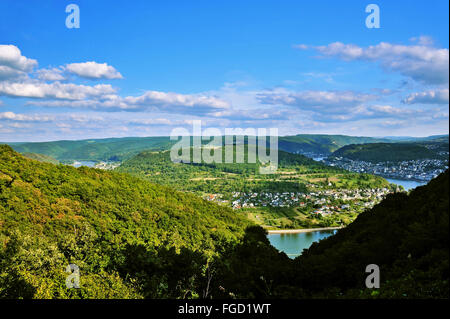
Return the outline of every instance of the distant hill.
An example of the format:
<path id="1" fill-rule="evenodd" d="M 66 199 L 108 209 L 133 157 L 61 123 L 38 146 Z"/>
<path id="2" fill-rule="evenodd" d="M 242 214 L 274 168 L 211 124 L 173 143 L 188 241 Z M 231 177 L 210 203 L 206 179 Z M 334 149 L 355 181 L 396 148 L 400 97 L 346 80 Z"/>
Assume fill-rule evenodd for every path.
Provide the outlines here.
<path id="1" fill-rule="evenodd" d="M 21 153 L 34 153 L 41 154 L 52 157 L 62 162 L 71 160 L 86 161 L 121 161 L 132 157 L 143 151 L 148 150 L 160 151 L 169 149 L 177 141 L 171 141 L 169 136 L 163 136 L 159 137 L 133 137 L 78 140 L 73 141 L 69 140 L 46 142 L 14 143 L 7 143 L 17 151 Z M 301 134 L 293 136 L 279 136 L 279 149 L 286 152 L 310 155 L 329 155 L 341 147 L 352 144 L 382 143 L 405 142 L 405 137 L 397 138 L 393 137 L 387 138 L 362 137 L 341 135 L 307 134 Z M 406 138 L 407 141 L 442 142 L 448 141 L 448 135 L 441 135 L 422 138 Z M 248 144 L 248 139 L 246 136 L 244 144 Z M 202 141 L 203 145 L 209 141 Z"/>
<path id="2" fill-rule="evenodd" d="M 407 141 L 412 142 L 430 141 L 441 142 L 449 141 L 449 136 L 448 134 L 446 135 L 434 135 L 426 137 L 419 137 L 399 136 L 389 136 L 383 137 L 390 140 L 392 141 L 405 142 Z"/>
<path id="3" fill-rule="evenodd" d="M 50 156 L 60 161 L 69 160 L 112 160 L 116 161 L 133 156 L 143 150 L 149 149 L 156 150 L 164 150 L 169 148 L 174 142 L 168 137 L 128 137 L 126 138 L 118 138 L 98 139 L 80 140 L 72 141 L 66 140 L 61 141 L 26 143 L 10 143 L 10 146 L 14 148 L 17 152 L 24 153 L 36 153 Z"/>
<path id="4" fill-rule="evenodd" d="M 395 162 L 422 159 L 437 159 L 446 158 L 444 154 L 440 154 L 440 151 L 448 150 L 448 143 L 431 142 L 414 143 L 398 142 L 396 143 L 382 143 L 360 144 L 354 144 L 345 146 L 332 153 L 331 157 L 342 157 L 353 160 L 365 161 L 374 163 L 390 161 Z M 448 157 L 448 152 L 446 156 Z"/>
<path id="5" fill-rule="evenodd" d="M 279 137 L 279 149 L 289 152 L 296 153 L 310 153 L 328 155 L 334 151 L 346 145 L 353 144 L 373 143 L 382 142 L 390 142 L 390 140 L 382 138 L 362 137 L 339 135 L 318 135 L 301 134 L 293 136 Z"/>

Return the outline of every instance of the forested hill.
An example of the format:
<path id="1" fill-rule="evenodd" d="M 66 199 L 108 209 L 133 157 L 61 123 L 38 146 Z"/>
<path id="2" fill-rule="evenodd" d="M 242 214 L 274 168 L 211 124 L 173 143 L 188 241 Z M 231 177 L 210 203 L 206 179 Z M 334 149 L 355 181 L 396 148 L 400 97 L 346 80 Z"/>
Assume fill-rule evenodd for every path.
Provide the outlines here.
<path id="1" fill-rule="evenodd" d="M 310 134 L 301 134 L 293 136 L 279 137 L 279 149 L 289 152 L 296 153 L 307 153 L 327 155 L 331 154 L 334 151 L 346 145 L 353 144 L 373 143 L 382 142 L 390 142 L 390 139 L 367 137 L 363 137 L 340 135 Z"/>
<path id="2" fill-rule="evenodd" d="M 60 161 L 80 160 L 91 161 L 121 161 L 129 158 L 143 151 L 148 150 L 160 151 L 171 149 L 169 148 L 177 142 L 170 140 L 170 136 L 157 136 L 153 137 L 136 137 L 114 138 L 79 140 L 67 140 L 44 142 L 9 143 L 15 150 L 21 153 L 36 153 L 50 156 Z M 337 135 L 313 134 L 300 134 L 293 136 L 280 136 L 278 139 L 279 149 L 286 152 L 313 155 L 328 155 L 344 146 L 352 144 L 384 143 L 407 142 L 448 142 L 448 135 L 440 136 L 432 136 L 423 138 L 403 137 L 376 138 L 372 137 Z M 245 135 L 243 143 L 248 144 L 249 138 Z M 206 140 L 201 143 L 206 144 L 210 142 Z M 223 138 L 222 145 L 226 142 Z"/>
<path id="3" fill-rule="evenodd" d="M 360 214 L 354 222 L 334 236 L 314 245 L 304 254 L 296 259 L 297 284 L 301 287 L 316 287 L 327 288 L 338 287 L 342 290 L 351 289 L 349 296 L 358 296 L 364 284 L 364 278 L 368 275 L 363 271 L 368 264 L 375 264 L 379 266 L 381 274 L 381 289 L 377 292 L 366 291 L 363 295 L 368 296 L 373 295 L 388 298 L 429 298 L 434 297 L 449 298 L 449 292 L 449 171 L 447 170 L 424 186 L 418 187 L 409 194 L 403 193 L 392 194 L 372 209 Z"/>
<path id="4" fill-rule="evenodd" d="M 331 156 L 334 157 L 342 157 L 353 160 L 365 161 L 374 163 L 390 161 L 394 162 L 423 159 L 439 159 L 445 157 L 439 153 L 442 147 L 442 151 L 448 150 L 448 144 L 436 143 L 434 148 L 430 148 L 425 145 L 418 143 L 370 143 L 372 144 L 348 145 L 343 147 L 334 152 Z"/>
<path id="5" fill-rule="evenodd" d="M 53 157 L 59 160 L 121 160 L 129 158 L 144 150 L 168 150 L 177 141 L 171 141 L 169 136 L 162 136 L 160 137 L 137 137 L 115 138 L 99 139 L 77 140 L 73 141 L 69 140 L 43 142 L 13 143 L 9 144 L 17 151 L 22 153 L 27 152 L 42 154 Z M 333 151 L 345 145 L 361 143 L 384 142 L 389 140 L 366 137 L 358 137 L 339 135 L 297 135 L 291 136 L 279 137 L 279 149 L 285 151 L 293 153 L 299 153 L 310 152 L 318 154 L 329 154 Z M 244 143 L 248 144 L 248 136 L 244 136 Z M 202 141 L 203 145 L 209 141 Z"/>
<path id="6" fill-rule="evenodd" d="M 74 297 L 78 298 L 181 297 L 188 291 L 195 291 L 193 287 L 199 282 L 209 259 L 226 245 L 236 241 L 241 237 L 248 222 L 230 209 L 203 200 L 197 197 L 144 181 L 122 173 L 44 163 L 24 158 L 6 145 L 0 145 L 0 244 L 0 298 L 57 298 Z M 65 288 L 66 268 L 71 263 L 79 265 L 82 275 L 82 289 L 69 289 Z M 145 281 L 136 281 L 145 269 Z M 138 258 L 145 255 L 145 259 Z"/>
<path id="7" fill-rule="evenodd" d="M 170 148 L 175 142 L 171 141 L 169 137 L 128 137 L 124 138 L 114 138 L 100 139 L 78 140 L 74 141 L 68 140 L 45 142 L 15 143 L 9 144 L 18 152 L 23 153 L 28 152 L 41 154 L 53 157 L 58 160 L 111 160 L 115 161 L 130 157 L 145 149 L 162 150 Z"/>
<path id="8" fill-rule="evenodd" d="M 248 149 L 245 147 L 245 163 L 224 163 L 225 152 L 222 152 L 222 163 L 174 163 L 170 157 L 170 151 L 145 151 L 123 162 L 116 170 L 132 174 L 162 185 L 168 185 L 179 190 L 201 193 L 211 193 L 230 194 L 234 192 L 244 192 L 253 191 L 257 192 L 268 191 L 280 192 L 289 191 L 306 191 L 303 183 L 295 179 L 296 174 L 304 174 L 347 173 L 343 170 L 326 166 L 302 155 L 289 153 L 281 151 L 278 152 L 278 171 L 274 174 L 260 174 L 259 168 L 261 164 L 257 159 L 255 163 L 248 162 Z M 288 169 L 292 170 L 284 178 L 280 178 L 280 174 Z M 371 183 L 374 178 L 370 178 L 366 183 Z M 220 147 L 216 152 L 221 152 Z M 234 158 L 236 157 L 234 148 Z"/>

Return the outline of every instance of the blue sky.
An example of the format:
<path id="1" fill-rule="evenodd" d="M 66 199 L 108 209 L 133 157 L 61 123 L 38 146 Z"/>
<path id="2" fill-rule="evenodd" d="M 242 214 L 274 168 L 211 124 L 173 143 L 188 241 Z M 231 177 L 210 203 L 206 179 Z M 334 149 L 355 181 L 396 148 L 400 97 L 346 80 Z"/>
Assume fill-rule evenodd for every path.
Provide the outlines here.
<path id="1" fill-rule="evenodd" d="M 264 128 L 277 127 L 280 135 L 304 133 L 314 133 L 383 136 L 399 135 L 420 136 L 448 133 L 448 32 L 449 22 L 447 1 L 325 1 L 74 1 L 16 1 L 2 0 L 0 4 L 0 141 L 35 141 L 130 136 L 169 135 L 174 127 L 191 127 L 192 120 L 202 120 L 203 127 L 232 128 L 243 127 Z M 370 2 L 379 5 L 381 29 L 367 29 L 365 8 Z M 67 14 L 64 9 L 72 2 L 80 7 L 80 29 L 68 29 L 65 24 Z"/>

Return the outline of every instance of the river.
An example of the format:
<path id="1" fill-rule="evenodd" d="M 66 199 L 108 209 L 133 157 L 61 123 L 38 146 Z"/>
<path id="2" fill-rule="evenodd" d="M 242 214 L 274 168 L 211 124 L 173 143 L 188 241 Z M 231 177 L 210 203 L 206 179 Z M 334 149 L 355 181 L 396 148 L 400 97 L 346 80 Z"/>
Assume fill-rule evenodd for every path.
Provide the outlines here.
<path id="1" fill-rule="evenodd" d="M 396 179 L 384 178 L 390 183 L 391 183 L 403 186 L 403 188 L 407 191 L 408 191 L 417 187 L 420 186 L 427 184 L 426 182 L 421 182 L 410 180 L 402 180 Z"/>
<path id="2" fill-rule="evenodd" d="M 75 161 L 72 165 L 72 166 L 77 167 L 85 166 L 90 167 L 94 167 L 96 163 L 92 161 Z"/>
<path id="3" fill-rule="evenodd" d="M 300 255 L 303 250 L 310 247 L 313 243 L 325 238 L 329 237 L 337 232 L 337 230 L 320 230 L 318 231 L 312 231 L 300 233 L 290 233 L 272 234 L 268 234 L 268 238 L 271 244 L 280 251 L 284 252 L 292 259 Z"/>

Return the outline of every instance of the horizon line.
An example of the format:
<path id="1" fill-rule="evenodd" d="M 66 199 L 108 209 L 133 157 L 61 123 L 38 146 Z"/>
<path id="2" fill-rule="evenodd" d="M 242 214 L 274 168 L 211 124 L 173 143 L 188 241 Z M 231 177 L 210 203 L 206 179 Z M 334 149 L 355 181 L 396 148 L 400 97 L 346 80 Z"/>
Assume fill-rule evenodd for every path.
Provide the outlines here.
<path id="1" fill-rule="evenodd" d="M 444 136 L 448 136 L 449 132 L 441 134 L 435 134 L 422 136 L 404 135 L 397 135 L 377 136 L 355 135 L 337 134 L 333 134 L 315 133 L 317 134 L 309 133 L 305 133 L 282 135 L 278 135 L 278 137 L 287 137 L 303 135 L 308 135 L 315 136 L 313 135 L 334 136 L 358 137 L 391 139 L 396 138 L 415 138 L 415 139 Z M 103 140 L 110 139 L 115 139 L 138 138 L 152 138 L 162 137 L 160 138 L 169 137 L 170 139 L 170 135 L 152 135 L 150 136 L 129 136 L 115 137 L 113 136 L 109 137 L 93 138 L 71 139 L 58 139 L 54 140 L 34 141 L 9 141 L 11 142 L 4 141 L 0 141 L 0 144 L 21 143 L 48 143 L 52 142 L 75 141 Z M 180 135 L 178 136 L 201 137 L 201 135 Z M 222 137 L 229 136 L 227 135 L 215 135 L 216 138 L 218 136 Z M 254 136 L 252 135 L 232 135 L 235 136 Z"/>

